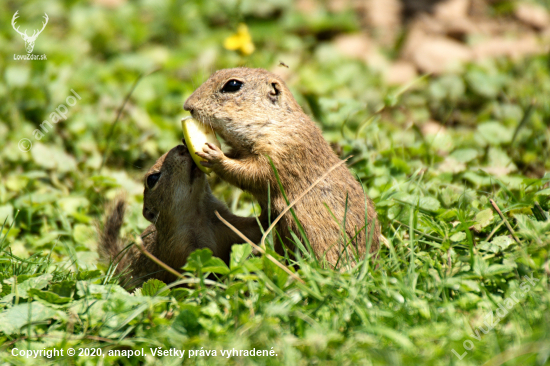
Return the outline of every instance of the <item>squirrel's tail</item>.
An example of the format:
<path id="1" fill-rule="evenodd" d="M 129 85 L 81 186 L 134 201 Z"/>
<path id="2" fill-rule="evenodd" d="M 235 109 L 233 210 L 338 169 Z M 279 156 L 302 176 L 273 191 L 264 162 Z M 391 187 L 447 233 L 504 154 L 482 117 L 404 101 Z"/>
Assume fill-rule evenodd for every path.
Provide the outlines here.
<path id="1" fill-rule="evenodd" d="M 124 197 L 118 197 L 107 214 L 104 225 L 103 230 L 99 230 L 99 244 L 98 248 L 100 257 L 103 261 L 117 265 L 117 273 L 124 268 L 124 255 L 120 253 L 123 250 L 122 243 L 120 236 L 120 232 L 123 222 L 127 204 Z"/>

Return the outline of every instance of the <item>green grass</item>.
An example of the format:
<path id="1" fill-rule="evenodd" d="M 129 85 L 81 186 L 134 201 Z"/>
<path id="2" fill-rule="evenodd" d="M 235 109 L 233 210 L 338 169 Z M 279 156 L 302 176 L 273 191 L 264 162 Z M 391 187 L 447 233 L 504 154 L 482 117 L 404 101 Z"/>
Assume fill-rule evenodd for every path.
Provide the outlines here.
<path id="1" fill-rule="evenodd" d="M 385 86 L 382 77 L 360 62 L 339 56 L 327 35 L 359 31 L 359 24 L 350 10 L 334 15 L 325 10 L 303 16 L 288 2 L 216 2 L 215 6 L 193 1 L 133 2 L 111 10 L 86 2 L 68 1 L 28 2 L 18 7 L 4 1 L 0 5 L 0 183 L 0 263 L 0 359 L 7 364 L 59 363 L 64 364 L 181 364 L 180 358 L 152 356 L 151 348 L 186 350 L 185 364 L 346 365 L 477 365 L 503 357 L 516 357 L 506 365 L 544 365 L 550 363 L 550 297 L 548 292 L 550 225 L 548 218 L 550 190 L 550 55 L 542 55 L 519 61 L 495 60 L 465 66 L 460 73 L 423 77 L 406 89 Z M 361 262 L 352 270 L 343 273 L 325 269 L 313 258 L 302 256 L 294 267 L 306 284 L 297 283 L 265 257 L 253 257 L 249 245 L 234 245 L 229 268 L 205 251 L 196 251 L 189 260 L 183 288 L 167 287 L 155 281 L 131 294 L 122 289 L 108 267 L 97 267 L 95 222 L 103 217 L 105 204 L 121 190 L 128 192 L 130 207 L 122 233 L 130 240 L 148 225 L 141 215 L 143 174 L 160 155 L 179 143 L 183 102 L 213 70 L 242 65 L 262 67 L 289 74 L 288 84 L 301 106 L 322 126 L 326 139 L 340 146 L 342 157 L 353 155 L 349 165 L 376 204 L 386 242 L 377 258 Z M 12 54 L 25 54 L 23 40 L 11 29 L 10 20 L 17 9 L 29 30 L 46 11 L 51 20 L 37 40 L 34 54 L 47 54 L 48 61 L 15 61 Z M 215 195 L 226 201 L 235 213 L 248 216 L 258 211 L 252 199 L 215 177 L 210 181 Z M 257 49 L 249 58 L 223 49 L 223 42 L 242 20 L 248 24 Z M 54 123 L 39 141 L 32 134 L 73 92 L 82 97 L 67 111 L 67 120 Z M 67 348 L 101 349 L 102 353 L 145 349 L 147 356 L 66 357 Z M 11 356 L 12 350 L 64 349 L 65 356 L 38 360 Z M 220 350 L 273 350 L 276 356 L 223 357 Z M 498 305 L 512 307 L 491 331 L 484 324 L 492 312 L 505 313 Z M 138 76 L 148 74 L 140 80 L 115 126 L 117 112 Z M 188 357 L 188 351 L 217 350 L 217 357 Z M 29 153 L 20 150 L 17 143 L 26 137 L 34 144 Z M 489 200 L 494 200 L 513 230 L 516 240 Z M 525 275 L 538 280 L 533 285 L 525 281 Z M 275 66 L 282 60 L 290 69 Z"/>

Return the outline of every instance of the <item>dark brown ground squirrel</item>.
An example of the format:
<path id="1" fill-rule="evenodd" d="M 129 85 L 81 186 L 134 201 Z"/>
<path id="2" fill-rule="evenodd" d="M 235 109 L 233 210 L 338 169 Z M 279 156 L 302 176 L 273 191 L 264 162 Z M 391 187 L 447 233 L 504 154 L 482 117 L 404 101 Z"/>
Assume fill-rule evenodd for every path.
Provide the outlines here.
<path id="1" fill-rule="evenodd" d="M 193 162 L 186 146 L 178 145 L 159 158 L 144 176 L 144 199 L 143 216 L 152 223 L 141 235 L 145 249 L 166 264 L 177 270 L 184 266 L 190 253 L 199 248 L 210 248 L 213 254 L 228 263 L 232 244 L 244 242 L 237 235 L 216 217 L 215 211 L 255 242 L 259 242 L 262 234 L 255 217 L 241 217 L 232 214 L 226 206 L 212 195 L 206 176 Z M 175 276 L 163 270 L 132 245 L 122 258 L 117 268 L 118 273 L 127 267 L 131 272 L 124 276 L 122 283 L 127 282 L 126 287 L 139 286 L 149 278 L 156 278 L 167 283 L 177 280 Z M 100 254 L 103 259 L 118 261 L 120 257 L 116 258 L 124 247 L 119 237 L 126 205 L 124 199 L 118 199 L 106 220 L 103 230 L 100 234 Z"/>
<path id="2" fill-rule="evenodd" d="M 280 190 L 267 156 L 271 158 L 277 170 L 289 201 L 291 202 L 325 172 L 340 161 L 322 135 L 321 131 L 303 111 L 281 78 L 263 69 L 236 68 L 217 71 L 186 100 L 184 107 L 195 119 L 212 127 L 232 148 L 226 155 L 218 148 L 210 144 L 205 145 L 203 151 L 196 153 L 206 161 L 202 164 L 209 167 L 224 180 L 254 195 L 262 209 L 262 220 L 266 217 L 268 195 L 267 184 L 270 185 L 272 219 L 282 212 L 287 204 Z M 353 252 L 362 257 L 366 250 L 365 210 L 369 229 L 373 227 L 371 252 L 378 250 L 380 229 L 374 204 L 364 193 L 360 184 L 352 175 L 346 166 L 341 165 L 296 204 L 294 210 L 318 258 L 325 256 L 330 264 L 339 266 L 347 260 L 342 239 L 344 217 L 349 255 Z M 298 236 L 300 231 L 289 212 L 276 227 L 288 247 L 292 249 L 289 228 Z M 277 241 L 275 249 L 282 254 L 282 245 Z"/>

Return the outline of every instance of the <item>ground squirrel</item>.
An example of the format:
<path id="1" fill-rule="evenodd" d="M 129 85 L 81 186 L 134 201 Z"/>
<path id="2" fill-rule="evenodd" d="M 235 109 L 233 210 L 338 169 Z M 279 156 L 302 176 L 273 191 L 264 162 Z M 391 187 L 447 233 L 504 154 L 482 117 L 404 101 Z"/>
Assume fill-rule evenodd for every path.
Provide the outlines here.
<path id="1" fill-rule="evenodd" d="M 271 158 L 278 172 L 288 200 L 292 201 L 318 178 L 340 161 L 322 135 L 321 131 L 302 110 L 281 78 L 263 69 L 236 68 L 217 71 L 186 100 L 184 107 L 197 120 L 212 127 L 232 148 L 227 155 L 210 143 L 205 145 L 202 152 L 196 152 L 204 160 L 203 165 L 210 167 L 224 180 L 254 195 L 262 209 L 262 219 L 266 217 L 268 195 L 267 184 L 270 185 L 272 219 L 288 205 L 280 190 L 267 156 Z M 373 227 L 371 247 L 371 252 L 378 250 L 380 229 L 373 202 L 365 195 L 360 184 L 345 166 L 340 166 L 297 203 L 294 210 L 317 257 L 325 257 L 332 266 L 340 266 L 346 259 L 342 238 L 344 218 L 349 256 L 353 252 L 361 256 L 366 252 L 365 217 L 366 210 L 369 229 Z M 287 213 L 276 228 L 288 247 L 293 250 L 289 228 L 298 236 L 300 231 L 291 214 Z M 277 241 L 275 250 L 283 252 L 281 244 Z"/>
<path id="2" fill-rule="evenodd" d="M 255 242 L 259 242 L 262 234 L 255 217 L 240 217 L 232 214 L 226 206 L 212 195 L 206 176 L 193 162 L 186 146 L 178 145 L 159 158 L 144 176 L 144 199 L 143 216 L 152 223 L 141 235 L 146 249 L 163 262 L 177 270 L 184 266 L 188 255 L 194 250 L 200 248 L 210 248 L 213 254 L 228 263 L 231 244 L 244 242 L 237 235 L 216 217 L 215 211 Z M 127 283 L 126 287 L 134 287 L 140 285 L 149 278 L 156 278 L 168 283 L 177 279 L 173 275 L 163 270 L 132 246 L 118 264 L 117 270 L 121 271 L 128 267 L 132 271 L 122 279 Z M 102 258 L 109 260 L 115 258 L 124 247 L 119 237 L 125 209 L 124 199 L 117 199 L 107 218 L 103 230 L 100 234 L 100 250 Z"/>

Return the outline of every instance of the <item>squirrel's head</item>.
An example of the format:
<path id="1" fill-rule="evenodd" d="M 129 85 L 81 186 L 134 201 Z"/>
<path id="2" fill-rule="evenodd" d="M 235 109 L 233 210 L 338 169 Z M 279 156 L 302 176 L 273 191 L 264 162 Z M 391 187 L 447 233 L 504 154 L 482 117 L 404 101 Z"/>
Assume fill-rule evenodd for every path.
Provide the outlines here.
<path id="1" fill-rule="evenodd" d="M 251 146 L 264 136 L 273 135 L 267 132 L 272 129 L 283 129 L 288 122 L 287 116 L 301 110 L 284 82 L 279 76 L 262 69 L 235 68 L 220 70 L 216 72 L 196 90 L 185 102 L 184 109 L 190 112 L 195 119 L 210 126 L 232 146 Z"/>
<path id="2" fill-rule="evenodd" d="M 143 216 L 152 223 L 165 220 L 170 224 L 172 220 L 182 216 L 186 213 L 191 213 L 209 187 L 204 173 L 197 167 L 185 145 L 178 145 L 159 158 L 144 176 L 144 195 Z"/>

